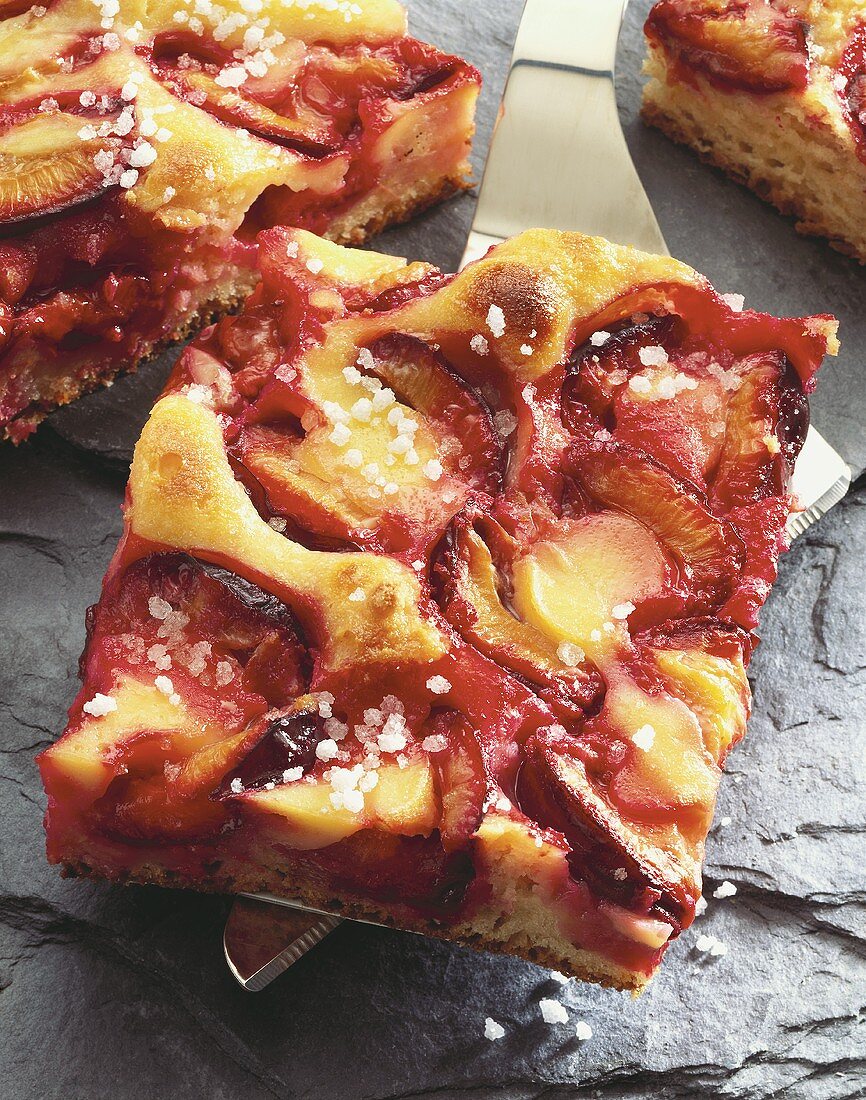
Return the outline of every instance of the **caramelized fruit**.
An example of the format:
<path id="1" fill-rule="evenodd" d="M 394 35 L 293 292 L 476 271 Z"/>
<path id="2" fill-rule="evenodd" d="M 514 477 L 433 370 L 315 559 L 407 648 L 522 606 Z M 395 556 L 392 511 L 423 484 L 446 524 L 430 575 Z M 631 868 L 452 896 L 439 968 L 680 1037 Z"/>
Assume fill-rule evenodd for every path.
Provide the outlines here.
<path id="1" fill-rule="evenodd" d="M 567 458 L 567 467 L 575 482 L 594 502 L 626 513 L 645 524 L 674 555 L 681 566 L 681 578 L 691 596 L 703 606 L 722 601 L 743 561 L 743 544 L 731 524 L 714 516 L 697 489 L 676 478 L 647 455 L 608 442 L 572 452 Z"/>
<path id="2" fill-rule="evenodd" d="M 17 223 L 35 217 L 53 214 L 92 199 L 105 190 L 105 174 L 97 165 L 99 152 L 106 144 L 95 137 L 84 141 L 79 135 L 85 123 L 84 118 L 72 114 L 48 112 L 35 114 L 28 120 L 8 128 L 0 136 L 0 222 Z"/>
<path id="3" fill-rule="evenodd" d="M 697 70 L 723 88 L 745 89 L 757 93 L 769 93 L 806 87 L 809 71 L 809 55 L 806 23 L 781 0 L 712 0 L 698 4 L 690 0 L 660 0 L 651 11 L 646 30 L 651 40 L 661 41 L 684 65 Z"/>

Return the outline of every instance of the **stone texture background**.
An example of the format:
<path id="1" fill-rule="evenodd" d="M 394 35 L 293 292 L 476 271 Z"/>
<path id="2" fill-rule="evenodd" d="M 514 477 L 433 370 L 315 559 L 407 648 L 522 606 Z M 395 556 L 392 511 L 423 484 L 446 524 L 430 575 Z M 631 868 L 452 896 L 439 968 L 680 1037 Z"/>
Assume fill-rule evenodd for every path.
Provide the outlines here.
<path id="1" fill-rule="evenodd" d="M 163 362 L 57 415 L 24 448 L 0 448 L 0 1037 L 0 1096 L 46 1100 L 280 1098 L 319 1100 L 638 1098 L 722 1097 L 833 1100 L 866 1096 L 866 585 L 866 481 L 792 549 L 762 620 L 763 642 L 751 667 L 756 707 L 748 740 L 732 756 L 717 815 L 733 819 L 710 837 L 706 892 L 727 877 L 739 885 L 735 898 L 716 901 L 671 950 L 661 974 L 640 1001 L 572 983 L 560 988 L 538 968 L 389 931 L 347 923 L 263 994 L 247 995 L 233 984 L 220 955 L 226 900 L 156 890 L 62 881 L 44 862 L 41 820 L 44 804 L 32 757 L 59 732 L 74 692 L 85 608 L 93 600 L 120 527 L 119 507 L 131 445 L 166 369 Z M 843 321 L 844 354 L 826 368 L 813 407 L 815 421 L 859 471 L 866 465 L 866 362 L 866 272 L 820 243 L 797 238 L 791 223 L 637 122 L 641 22 L 649 3 L 632 1 L 620 55 L 620 104 L 626 134 L 672 250 L 753 305 L 785 313 L 832 309 Z M 417 0 L 411 7 L 415 32 L 474 60 L 486 77 L 475 160 L 482 163 L 520 11 L 519 0 Z M 383 250 L 422 256 L 450 268 L 458 261 L 474 204 L 469 195 L 380 240 Z M 556 996 L 595 1032 L 587 1043 L 576 1042 L 572 1025 L 544 1026 L 537 1005 L 542 996 Z M 729 944 L 727 956 L 707 962 L 693 947 L 701 931 Z M 490 1044 L 481 1034 L 487 1014 L 504 1024 L 507 1037 Z"/>

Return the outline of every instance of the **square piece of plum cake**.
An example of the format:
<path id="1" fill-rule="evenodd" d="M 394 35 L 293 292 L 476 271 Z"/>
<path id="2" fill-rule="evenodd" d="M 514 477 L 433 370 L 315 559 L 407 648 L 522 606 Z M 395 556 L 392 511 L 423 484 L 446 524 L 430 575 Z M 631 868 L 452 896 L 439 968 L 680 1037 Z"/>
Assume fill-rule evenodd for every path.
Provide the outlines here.
<path id="1" fill-rule="evenodd" d="M 790 510 L 789 477 L 808 424 L 807 395 L 825 352 L 835 352 L 835 321 L 827 316 L 782 320 L 738 308 L 684 264 L 574 234 L 534 230 L 501 245 L 457 275 L 330 243 L 303 231 L 272 228 L 260 237 L 261 282 L 239 315 L 225 318 L 184 351 L 137 444 L 125 507 L 125 531 L 89 620 L 81 687 L 63 737 L 39 757 L 48 797 L 48 855 L 68 873 L 220 891 L 269 891 L 324 908 L 531 959 L 588 980 L 638 991 L 654 973 L 669 942 L 691 923 L 701 891 L 702 855 L 725 757 L 744 731 L 750 700 L 746 672 L 758 610 L 771 588 Z"/>

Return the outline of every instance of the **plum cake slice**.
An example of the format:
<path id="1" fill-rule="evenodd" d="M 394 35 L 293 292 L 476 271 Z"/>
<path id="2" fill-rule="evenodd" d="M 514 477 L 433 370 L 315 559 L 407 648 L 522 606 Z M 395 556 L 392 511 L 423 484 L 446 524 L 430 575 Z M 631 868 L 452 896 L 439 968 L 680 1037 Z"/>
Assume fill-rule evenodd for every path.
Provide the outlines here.
<path id="1" fill-rule="evenodd" d="M 80 690 L 63 737 L 39 758 L 48 797 L 48 856 L 68 874 L 223 891 L 271 891 L 324 908 L 531 959 L 589 980 L 637 991 L 652 976 L 668 943 L 691 923 L 700 894 L 703 847 L 726 754 L 743 733 L 750 702 L 746 673 L 758 610 L 770 590 L 790 508 L 788 478 L 808 423 L 807 394 L 824 353 L 835 351 L 835 322 L 828 316 L 783 320 L 739 309 L 687 266 L 574 234 L 532 231 L 505 243 L 458 275 L 332 244 L 303 231 L 274 228 L 260 236 L 261 281 L 242 312 L 207 330 L 181 357 L 137 444 L 125 507 L 125 530 L 89 622 Z"/>
<path id="2" fill-rule="evenodd" d="M 472 66 L 407 36 L 404 9 L 394 0 L 288 3 L 284 0 L 153 0 L 61 0 L 0 4 L 0 434 L 19 442 L 50 409 L 114 377 L 117 372 L 239 302 L 255 284 L 255 234 L 273 224 L 298 226 L 342 242 L 356 242 L 467 185 L 469 144 L 480 78 Z"/>
<path id="3" fill-rule="evenodd" d="M 786 213 L 795 215 L 799 231 L 828 237 L 834 246 L 866 263 L 866 4 L 863 0 L 660 0 L 651 10 L 645 29 L 650 52 L 645 67 L 650 79 L 644 91 L 643 118 L 745 184 Z"/>

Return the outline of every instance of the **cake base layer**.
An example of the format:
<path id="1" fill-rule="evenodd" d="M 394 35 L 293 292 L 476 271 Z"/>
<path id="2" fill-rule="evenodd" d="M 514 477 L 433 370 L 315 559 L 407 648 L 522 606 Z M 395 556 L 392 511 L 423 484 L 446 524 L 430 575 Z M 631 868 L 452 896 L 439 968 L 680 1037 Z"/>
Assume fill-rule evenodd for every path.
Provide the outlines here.
<path id="1" fill-rule="evenodd" d="M 392 906 L 382 907 L 371 901 L 350 899 L 298 875 L 263 868 L 257 873 L 248 866 L 224 867 L 208 876 L 185 876 L 158 866 L 145 866 L 121 874 L 82 862 L 63 862 L 60 873 L 67 878 L 107 879 L 121 885 L 154 885 L 166 888 L 188 888 L 215 894 L 269 894 L 298 901 L 313 909 L 326 911 L 343 918 L 371 922 L 387 927 L 430 936 L 479 951 L 516 956 L 575 978 L 637 995 L 641 993 L 652 977 L 620 966 L 596 952 L 576 947 L 558 932 L 551 911 L 534 894 L 532 885 L 524 880 L 514 881 L 510 912 L 504 909 L 501 895 L 476 910 L 471 921 L 448 922 L 404 914 L 398 920 Z"/>

